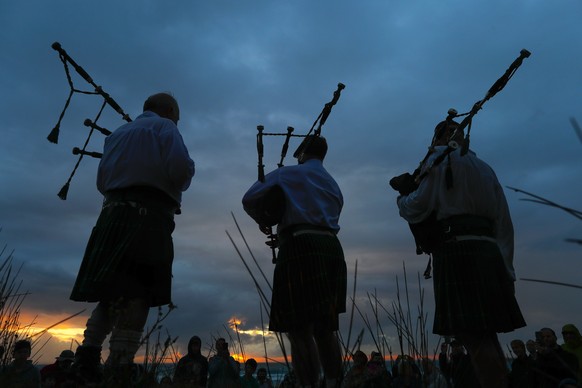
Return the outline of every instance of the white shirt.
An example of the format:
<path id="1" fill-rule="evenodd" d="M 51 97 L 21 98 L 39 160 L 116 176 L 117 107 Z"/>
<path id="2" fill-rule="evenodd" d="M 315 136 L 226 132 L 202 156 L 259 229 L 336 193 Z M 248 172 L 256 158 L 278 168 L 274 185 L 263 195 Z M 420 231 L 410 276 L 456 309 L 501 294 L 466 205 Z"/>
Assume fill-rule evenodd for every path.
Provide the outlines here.
<path id="1" fill-rule="evenodd" d="M 515 281 L 515 274 L 513 266 L 514 242 L 514 232 L 507 202 L 502 188 L 492 168 L 477 157 L 475 153 L 470 150 L 466 155 L 460 156 L 460 148 L 450 154 L 451 162 L 453 187 L 447 191 L 445 177 L 448 156 L 437 166 L 430 168 L 428 175 L 421 181 L 417 190 L 407 196 L 399 196 L 397 200 L 400 214 L 405 220 L 412 224 L 421 222 L 425 219 L 436 209 L 436 219 L 441 220 L 456 215 L 473 215 L 485 217 L 493 221 L 494 225 L 495 238 L 502 254 L 506 268 Z M 431 166 L 438 155 L 446 150 L 447 146 L 436 146 L 434 152 L 426 162 L 426 166 Z"/>
<path id="2" fill-rule="evenodd" d="M 103 156 L 99 165 L 97 179 L 97 188 L 103 194 L 111 190 L 139 186 L 147 186 L 156 188 L 166 193 L 180 205 L 182 193 L 188 188 L 195 173 L 195 167 L 176 125 L 171 120 L 161 117 L 152 111 L 145 111 L 133 121 L 123 125 L 105 139 Z"/>

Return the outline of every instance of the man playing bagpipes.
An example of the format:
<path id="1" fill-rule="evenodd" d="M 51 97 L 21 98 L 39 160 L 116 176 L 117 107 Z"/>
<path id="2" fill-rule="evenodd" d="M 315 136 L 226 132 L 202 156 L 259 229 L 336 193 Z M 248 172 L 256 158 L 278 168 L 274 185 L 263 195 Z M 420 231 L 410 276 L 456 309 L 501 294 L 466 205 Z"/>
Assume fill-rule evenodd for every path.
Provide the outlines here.
<path id="1" fill-rule="evenodd" d="M 259 180 L 247 191 L 242 200 L 244 209 L 259 225 L 264 232 L 277 223 L 279 248 L 274 271 L 269 330 L 288 334 L 291 346 L 292 363 L 302 387 L 317 387 L 321 367 L 324 373 L 327 387 L 339 387 L 342 374 L 342 362 L 340 346 L 335 333 L 339 327 L 339 314 L 346 311 L 347 271 L 342 247 L 336 235 L 340 228 L 338 223 L 343 204 L 343 196 L 337 183 L 322 165 L 328 148 L 325 138 L 309 134 L 304 140 L 295 154 L 298 159 L 298 165 L 281 167 L 266 175 L 263 181 Z M 282 217 L 277 220 L 271 219 L 276 212 Z"/>
<path id="2" fill-rule="evenodd" d="M 106 337 L 110 332 L 109 355 L 106 364 L 115 373 L 131 368 L 134 356 L 138 349 L 150 307 L 171 304 L 171 285 L 173 254 L 172 233 L 174 229 L 174 214 L 179 213 L 182 194 L 189 186 L 194 173 L 194 165 L 177 127 L 179 108 L 175 99 L 167 93 L 159 93 L 151 96 L 145 101 L 142 114 L 134 120 L 120 127 L 106 138 L 103 155 L 98 168 L 97 187 L 104 197 L 102 210 L 88 242 L 81 266 L 70 298 L 76 301 L 99 302 L 87 322 L 82 345 L 77 348 L 75 365 L 86 380 L 97 381 L 101 378 L 99 368 L 101 348 Z"/>
<path id="3" fill-rule="evenodd" d="M 496 333 L 509 332 L 526 325 L 514 294 L 515 272 L 513 266 L 514 232 L 507 202 L 500 184 L 492 168 L 469 149 L 469 135 L 473 116 L 482 109 L 483 104 L 501 90 L 530 53 L 524 49 L 503 75 L 493 85 L 482 100 L 477 101 L 469 112 L 462 114 L 453 109 L 449 110 L 447 118 L 436 126 L 431 146 L 427 155 L 413 174 L 405 174 L 391 179 L 390 185 L 400 193 L 397 202 L 400 214 L 409 224 L 415 238 L 418 254 L 425 252 L 432 255 L 434 270 L 435 313 L 433 333 L 457 338 L 463 343 L 469 354 L 482 387 L 507 387 L 508 370 L 505 357 Z M 465 116 L 460 124 L 453 119 Z"/>
<path id="4" fill-rule="evenodd" d="M 504 353 L 497 339 L 497 332 L 509 332 L 526 325 L 514 295 L 515 274 L 513 266 L 514 232 L 507 202 L 500 184 L 492 168 L 480 159 L 470 149 L 463 157 L 460 150 L 465 140 L 457 122 L 447 119 L 436 126 L 433 152 L 426 161 L 422 169 L 428 171 L 414 192 L 398 196 L 397 202 L 400 214 L 406 221 L 413 225 L 424 221 L 433 215 L 436 220 L 430 233 L 433 240 L 431 248 L 434 270 L 435 313 L 433 333 L 458 338 L 468 350 L 475 370 L 483 387 L 506 387 L 507 369 Z M 434 161 L 445 152 L 449 152 L 438 166 Z M 451 144 L 455 149 L 450 151 Z"/>

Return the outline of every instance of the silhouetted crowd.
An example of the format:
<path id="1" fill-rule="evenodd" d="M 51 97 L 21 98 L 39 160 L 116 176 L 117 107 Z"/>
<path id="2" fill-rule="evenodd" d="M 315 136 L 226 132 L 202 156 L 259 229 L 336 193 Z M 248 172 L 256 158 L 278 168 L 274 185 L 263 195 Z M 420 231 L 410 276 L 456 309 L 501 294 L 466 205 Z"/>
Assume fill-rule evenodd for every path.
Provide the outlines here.
<path id="1" fill-rule="evenodd" d="M 344 388 L 360 388 L 390 387 L 397 388 L 477 388 L 481 387 L 471 362 L 470 356 L 460 341 L 454 339 L 448 343 L 444 343 L 441 347 L 437 366 L 434 361 L 427 358 L 416 361 L 407 356 L 398 357 L 390 373 L 383 363 L 379 364 L 373 360 L 383 358 L 378 354 L 373 352 L 369 358 L 359 350 L 352 355 L 353 365 L 344 378 Z M 557 334 L 550 328 L 543 328 L 535 333 L 535 339 L 524 341 L 517 339 L 510 341 L 511 357 L 507 384 L 511 388 L 569 388 L 582 387 L 582 337 L 577 327 L 571 323 L 562 327 L 563 344 L 559 346 Z"/>
<path id="2" fill-rule="evenodd" d="M 389 369 L 382 353 L 372 351 L 369 357 L 359 349 L 351 355 L 352 363 L 343 380 L 342 387 L 347 388 L 479 388 L 480 384 L 473 369 L 470 357 L 459 340 L 453 339 L 441 345 L 438 361 L 427 358 L 416 360 L 406 355 L 398 356 Z M 582 387 L 582 336 L 575 324 L 567 324 L 562 327 L 563 344 L 558 344 L 558 337 L 552 328 L 543 328 L 535 332 L 535 338 L 524 341 L 517 339 L 511 341 L 508 380 L 509 388 L 567 388 Z M 161 377 L 160 381 L 136 383 L 136 386 L 156 386 L 226 388 L 293 388 L 298 385 L 292 370 L 280 383 L 273 384 L 265 368 L 258 368 L 257 361 L 251 358 L 247 360 L 242 368 L 244 372 L 241 377 L 241 364 L 231 356 L 225 338 L 217 338 L 215 345 L 215 354 L 208 358 L 201 354 L 201 339 L 195 335 L 189 341 L 187 354 L 180 359 L 172 373 Z M 0 371 L 0 387 L 35 387 L 73 388 L 86 386 L 75 364 L 75 354 L 70 350 L 63 350 L 53 363 L 39 370 L 30 360 L 31 344 L 26 340 L 19 340 L 12 347 L 12 362 Z M 97 386 L 112 386 L 110 381 Z"/>

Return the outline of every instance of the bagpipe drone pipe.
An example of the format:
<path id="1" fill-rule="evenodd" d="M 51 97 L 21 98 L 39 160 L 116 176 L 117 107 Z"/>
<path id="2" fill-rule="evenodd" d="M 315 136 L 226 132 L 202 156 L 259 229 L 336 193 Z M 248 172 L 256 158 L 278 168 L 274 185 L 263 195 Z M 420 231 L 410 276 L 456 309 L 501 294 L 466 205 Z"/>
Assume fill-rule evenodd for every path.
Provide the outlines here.
<path id="1" fill-rule="evenodd" d="M 57 144 L 60 130 L 60 126 L 72 98 L 75 93 L 100 96 L 103 100 L 100 109 L 93 120 L 89 119 L 84 119 L 84 125 L 90 128 L 87 138 L 82 148 L 74 147 L 72 153 L 79 156 L 74 168 L 67 181 L 58 193 L 58 197 L 63 200 L 66 200 L 71 181 L 80 163 L 84 156 L 88 156 L 96 158 L 102 158 L 102 153 L 87 151 L 86 148 L 95 130 L 106 136 L 110 136 L 111 132 L 105 128 L 101 127 L 97 123 L 104 109 L 108 105 L 121 115 L 123 119 L 128 122 L 132 121 L 128 114 L 126 114 L 117 102 L 107 93 L 101 87 L 96 84 L 88 73 L 70 57 L 68 53 L 61 47 L 60 43 L 54 42 L 51 47 L 58 52 L 60 60 L 63 64 L 70 90 L 67 100 L 55 126 L 47 137 L 49 142 Z M 72 79 L 69 65 L 87 82 L 94 87 L 94 91 L 84 91 L 76 88 Z"/>
<path id="2" fill-rule="evenodd" d="M 429 150 L 413 174 L 405 173 L 392 178 L 389 182 L 390 186 L 402 195 L 409 195 L 417 189 L 420 183 L 431 171 L 435 167 L 442 163 L 449 154 L 458 148 L 458 144 L 454 139 L 467 127 L 467 131 L 461 149 L 461 156 L 465 155 L 469 148 L 471 126 L 473 117 L 481 110 L 484 103 L 504 88 L 507 83 L 521 65 L 524 59 L 532 55 L 529 51 L 522 49 L 518 58 L 516 58 L 505 72 L 491 87 L 487 92 L 484 98 L 476 102 L 468 113 L 458 114 L 455 109 L 449 109 L 446 119 L 437 125 Z M 439 241 L 440 235 L 436 216 L 433 212 L 425 221 L 409 225 L 415 240 L 417 254 L 425 253 L 430 254 Z M 450 135 L 446 142 L 447 146 L 444 152 L 434 159 L 431 165 L 425 166 L 429 157 L 434 151 L 435 142 L 446 133 L 448 128 Z M 455 117 L 465 117 L 460 123 L 453 121 Z M 452 179 L 449 174 L 446 179 Z"/>
<path id="3" fill-rule="evenodd" d="M 290 139 L 293 137 L 305 138 L 294 152 L 293 157 L 298 158 L 308 148 L 313 138 L 321 135 L 322 126 L 324 125 L 333 107 L 337 102 L 341 96 L 341 92 L 346 86 L 339 82 L 337 88 L 333 95 L 332 100 L 325 104 L 323 110 L 316 119 L 307 134 L 303 135 L 294 134 L 294 128 L 289 126 L 286 132 L 282 133 L 272 133 L 264 132 L 264 125 L 257 125 L 258 182 L 265 182 L 264 162 L 263 164 L 264 151 L 263 136 L 284 136 L 285 138 L 282 148 L 279 163 L 277 163 L 277 168 L 283 167 L 285 158 L 288 151 Z M 278 241 L 277 236 L 272 227 L 280 223 L 284 214 L 285 204 L 285 198 L 280 186 L 274 186 L 267 194 L 263 200 L 259 218 L 257 221 L 262 232 L 267 235 L 269 239 L 266 243 L 271 249 L 273 262 L 274 264 L 276 260 L 276 249 L 278 246 Z"/>

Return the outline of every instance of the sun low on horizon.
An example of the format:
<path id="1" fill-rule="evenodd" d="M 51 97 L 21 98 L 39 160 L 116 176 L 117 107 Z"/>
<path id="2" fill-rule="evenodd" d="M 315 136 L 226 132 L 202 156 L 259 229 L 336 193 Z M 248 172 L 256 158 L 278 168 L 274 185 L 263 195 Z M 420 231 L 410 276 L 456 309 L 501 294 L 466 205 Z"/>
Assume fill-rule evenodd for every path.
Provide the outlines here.
<path id="1" fill-rule="evenodd" d="M 33 345 L 33 350 L 31 358 L 36 365 L 45 365 L 53 363 L 58 355 L 64 350 L 70 350 L 75 351 L 78 345 L 82 344 L 85 325 L 89 313 L 85 311 L 72 317 L 65 314 L 37 314 L 24 308 L 20 312 L 17 324 L 16 337 L 30 339 Z M 248 359 L 253 358 L 260 362 L 267 361 L 284 364 L 286 357 L 276 354 L 266 356 L 263 347 L 262 339 L 260 344 L 245 344 L 234 338 L 239 336 L 252 337 L 263 337 L 268 342 L 276 342 L 274 333 L 257 328 L 244 328 L 245 322 L 241 319 L 232 316 L 226 324 L 232 332 L 224 335 L 228 341 L 232 341 L 231 348 L 231 356 L 238 362 L 242 364 Z M 187 349 L 169 346 L 168 353 L 164 358 L 164 362 L 175 363 L 187 353 Z M 206 343 L 202 353 L 209 356 L 213 356 L 213 344 Z M 146 356 L 142 347 L 136 356 L 135 361 L 142 364 L 145 360 Z M 107 339 L 102 350 L 102 358 L 106 360 L 108 352 Z"/>

